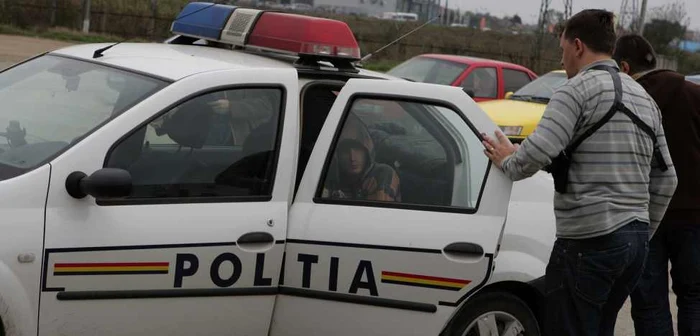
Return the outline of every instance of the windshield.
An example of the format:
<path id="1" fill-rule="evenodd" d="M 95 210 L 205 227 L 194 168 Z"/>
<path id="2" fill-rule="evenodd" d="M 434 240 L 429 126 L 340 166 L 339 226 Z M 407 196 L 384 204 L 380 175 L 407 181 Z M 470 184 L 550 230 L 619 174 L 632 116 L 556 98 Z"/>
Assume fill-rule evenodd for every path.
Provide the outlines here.
<path id="1" fill-rule="evenodd" d="M 436 84 L 451 85 L 468 66 L 467 64 L 425 57 L 415 57 L 399 65 L 387 72 L 390 76 L 398 77 L 417 82 L 422 82 Z"/>
<path id="2" fill-rule="evenodd" d="M 687 76 L 686 78 L 687 80 L 695 83 L 700 84 L 700 75 L 696 75 L 698 76 Z"/>
<path id="3" fill-rule="evenodd" d="M 527 84 L 515 92 L 511 97 L 511 99 L 522 100 L 549 100 L 557 88 L 566 82 L 568 79 L 564 72 L 549 72 Z"/>
<path id="4" fill-rule="evenodd" d="M 91 132 L 99 126 L 164 87 L 168 83 L 140 75 L 87 62 L 62 57 L 46 55 L 24 63 L 0 73 L 0 148 L 0 180 L 8 179 L 22 174 L 43 164 Z"/>

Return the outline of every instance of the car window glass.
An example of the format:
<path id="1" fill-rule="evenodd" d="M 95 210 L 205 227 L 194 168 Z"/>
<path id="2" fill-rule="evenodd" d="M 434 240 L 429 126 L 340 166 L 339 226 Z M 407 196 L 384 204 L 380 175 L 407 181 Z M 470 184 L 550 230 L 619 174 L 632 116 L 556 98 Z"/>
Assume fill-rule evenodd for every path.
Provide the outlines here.
<path id="1" fill-rule="evenodd" d="M 46 55 L 27 61 L 0 73 L 0 167 L 0 180 L 13 178 L 42 165 L 56 155 L 73 145 L 98 128 L 167 85 L 166 82 L 124 70 L 120 70 L 90 62 L 50 55 Z"/>
<path id="2" fill-rule="evenodd" d="M 512 97 L 514 99 L 540 99 L 549 100 L 555 91 L 568 80 L 566 74 L 563 72 L 551 72 L 539 77 L 516 91 Z"/>
<path id="3" fill-rule="evenodd" d="M 126 169 L 131 174 L 134 185 L 131 198 L 227 197 L 271 196 L 272 180 L 275 171 L 274 164 L 277 153 L 277 136 L 279 125 L 282 93 L 280 89 L 256 88 L 252 89 L 237 89 L 208 93 L 183 102 L 134 132 L 115 147 L 108 159 L 107 167 Z"/>
<path id="4" fill-rule="evenodd" d="M 472 209 L 476 207 L 488 164 L 487 158 L 483 155 L 482 146 L 477 136 L 457 112 L 450 109 L 429 104 L 396 100 L 360 98 L 355 100 L 347 114 L 333 149 L 331 160 L 324 173 L 324 179 L 319 194 L 321 200 L 348 202 L 358 201 L 408 205 L 449 207 Z"/>
<path id="5" fill-rule="evenodd" d="M 531 80 L 528 74 L 522 71 L 503 68 L 504 92 L 514 92 L 518 90 L 522 87 L 530 82 Z"/>
<path id="6" fill-rule="evenodd" d="M 462 84 L 463 88 L 469 91 L 474 91 L 474 98 L 497 98 L 498 94 L 497 89 L 498 85 L 497 80 L 497 73 L 495 68 L 487 67 L 473 69 Z"/>
<path id="7" fill-rule="evenodd" d="M 422 82 L 435 84 L 450 85 L 467 69 L 468 65 L 461 63 L 444 60 L 425 57 L 415 57 L 399 65 L 387 72 L 389 75 L 406 79 L 418 82 Z"/>

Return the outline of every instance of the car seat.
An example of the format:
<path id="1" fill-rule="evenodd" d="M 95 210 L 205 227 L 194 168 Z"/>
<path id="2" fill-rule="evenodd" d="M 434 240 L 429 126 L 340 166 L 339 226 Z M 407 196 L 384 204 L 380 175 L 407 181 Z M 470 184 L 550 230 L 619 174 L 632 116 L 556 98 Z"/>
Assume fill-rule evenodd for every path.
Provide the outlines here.
<path id="1" fill-rule="evenodd" d="M 277 136 L 277 125 L 276 118 L 272 117 L 267 121 L 260 125 L 251 132 L 245 140 L 243 144 L 243 157 L 215 177 L 216 184 L 221 184 L 239 187 L 248 189 L 251 195 L 265 195 L 271 193 L 272 183 L 272 179 L 274 172 L 274 159 Z"/>
<path id="2" fill-rule="evenodd" d="M 404 129 L 394 124 L 378 125 L 372 128 L 370 133 L 376 146 L 376 156 L 377 162 L 385 163 L 393 167 L 401 180 L 402 199 L 403 203 L 427 205 L 449 205 L 448 193 L 449 185 L 445 178 L 450 175 L 446 172 L 447 160 L 444 151 L 440 145 L 429 139 L 408 135 Z"/>
<path id="3" fill-rule="evenodd" d="M 168 118 L 164 120 L 161 130 L 181 147 L 175 152 L 168 152 L 156 154 L 156 151 L 144 152 L 141 157 L 129 170 L 132 175 L 134 185 L 151 185 L 180 184 L 213 182 L 213 176 L 209 178 L 201 175 L 206 165 L 195 158 L 192 154 L 194 150 L 202 148 L 206 142 L 211 125 L 213 110 L 199 99 L 182 106 Z M 188 147 L 190 150 L 181 150 Z"/>

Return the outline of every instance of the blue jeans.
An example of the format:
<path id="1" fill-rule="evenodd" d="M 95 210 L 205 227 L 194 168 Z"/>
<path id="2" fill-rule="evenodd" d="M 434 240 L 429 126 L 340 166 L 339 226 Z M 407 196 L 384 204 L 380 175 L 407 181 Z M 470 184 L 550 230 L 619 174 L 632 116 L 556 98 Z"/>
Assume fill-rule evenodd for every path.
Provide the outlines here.
<path id="1" fill-rule="evenodd" d="M 678 318 L 678 336 L 700 336 L 700 219 L 692 226 L 687 223 L 677 223 L 663 222 L 651 241 L 649 254 L 643 275 L 635 291 L 631 294 L 632 312 L 636 335 L 674 336 L 669 300 L 669 278 L 668 265 L 670 260 L 672 267 L 670 274 L 672 278 L 673 290 L 677 296 Z"/>
<path id="2" fill-rule="evenodd" d="M 546 312 L 544 320 L 545 334 L 551 336 L 613 336 L 618 313 L 641 276 L 648 251 L 649 229 L 645 222 L 635 221 L 607 235 L 588 239 L 556 239 L 545 276 Z"/>

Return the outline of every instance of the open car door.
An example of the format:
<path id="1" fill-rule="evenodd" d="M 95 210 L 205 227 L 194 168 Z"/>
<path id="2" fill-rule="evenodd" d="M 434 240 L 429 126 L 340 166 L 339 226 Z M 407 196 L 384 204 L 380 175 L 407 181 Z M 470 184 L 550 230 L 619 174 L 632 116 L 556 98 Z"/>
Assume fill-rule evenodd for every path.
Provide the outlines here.
<path id="1" fill-rule="evenodd" d="M 305 171 L 291 211 L 283 275 L 271 331 L 271 335 L 437 335 L 465 299 L 485 285 L 489 278 L 506 218 L 512 183 L 500 169 L 495 168 L 484 154 L 480 133 L 493 134 L 497 127 L 461 88 L 430 84 L 379 80 L 351 79 L 341 90 L 324 125 Z"/>

